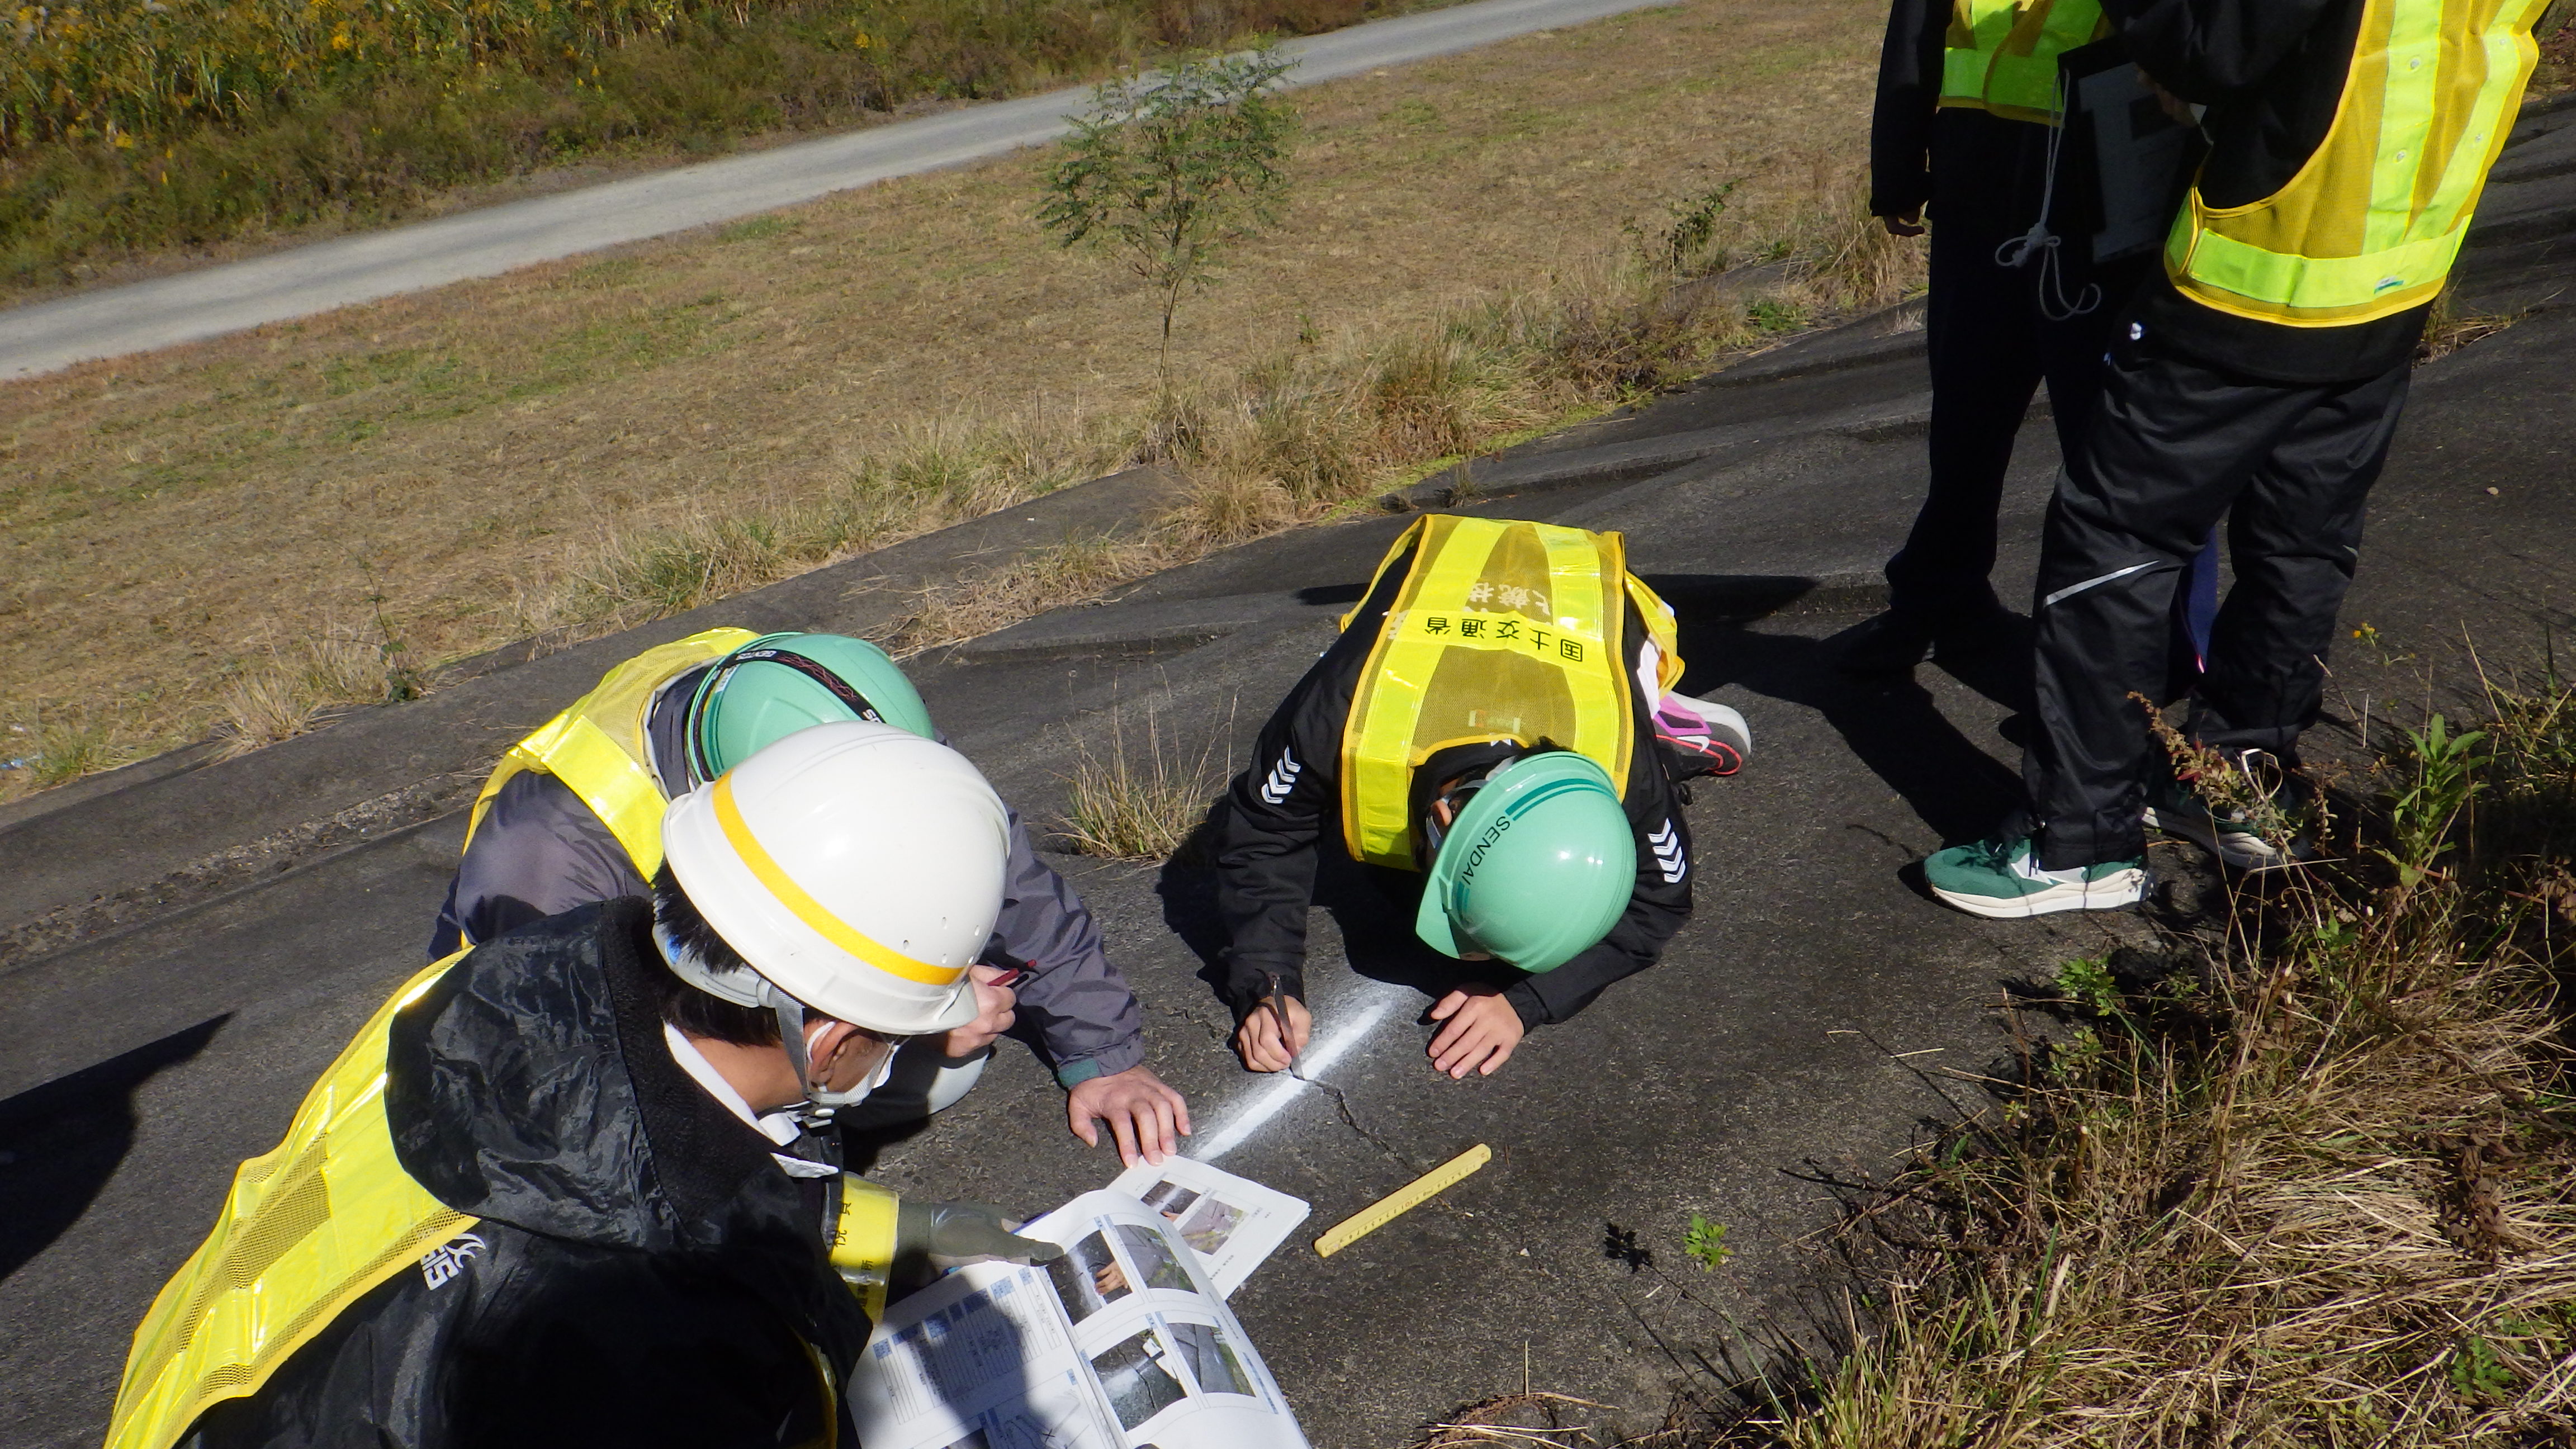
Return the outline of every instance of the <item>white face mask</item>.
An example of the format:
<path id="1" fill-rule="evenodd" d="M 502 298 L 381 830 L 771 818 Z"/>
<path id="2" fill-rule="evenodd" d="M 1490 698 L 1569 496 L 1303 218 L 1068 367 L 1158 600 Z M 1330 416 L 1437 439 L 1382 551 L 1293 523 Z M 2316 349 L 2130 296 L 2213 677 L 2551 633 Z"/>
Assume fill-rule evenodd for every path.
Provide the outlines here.
<path id="1" fill-rule="evenodd" d="M 653 936 L 666 961 L 684 979 L 717 998 L 745 1006 L 769 1008 L 777 1012 L 783 1040 L 790 1044 L 790 1056 L 808 1091 L 807 1109 L 798 1113 L 799 1119 L 816 1126 L 826 1123 L 837 1110 L 857 1103 L 887 1082 L 905 1038 L 895 1038 L 875 1070 L 855 1088 L 837 1092 L 818 1087 L 811 1078 L 810 1051 L 813 1030 L 824 1023 L 806 1020 L 806 1008 L 768 980 L 746 969 L 720 973 L 710 971 L 692 954 L 681 949 L 657 923 Z"/>
<path id="2" fill-rule="evenodd" d="M 904 1039 L 892 1042 L 869 1075 L 853 1088 L 837 1092 L 824 1089 L 809 1080 L 806 1084 L 810 1106 L 827 1113 L 855 1105 L 889 1080 Z M 808 1023 L 806 1040 L 810 1054 L 813 1030 L 829 1023 Z"/>

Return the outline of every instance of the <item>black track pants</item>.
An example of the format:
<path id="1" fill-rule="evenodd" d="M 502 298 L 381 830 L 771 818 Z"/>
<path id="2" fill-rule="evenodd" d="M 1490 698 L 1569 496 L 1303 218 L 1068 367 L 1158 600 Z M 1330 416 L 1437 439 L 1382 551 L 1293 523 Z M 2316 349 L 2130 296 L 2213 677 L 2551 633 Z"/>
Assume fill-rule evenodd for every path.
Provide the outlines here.
<path id="1" fill-rule="evenodd" d="M 2359 381 L 2312 385 L 2262 383 L 2124 346 L 2110 361 L 2083 449 L 2060 479 L 2048 513 L 2034 607 L 2038 733 L 2024 764 L 2045 868 L 2061 868 L 2134 858 L 2143 853 L 2142 792 L 2152 742 L 2133 692 L 2154 697 L 2168 670 L 2175 584 L 2218 518 L 2227 513 L 2236 579 L 2216 618 L 2193 712 L 2192 734 L 2220 750 L 2260 747 L 2286 755 L 2319 712 L 2325 654 L 2356 563 L 2366 497 L 2382 466 L 2406 395 L 2408 365 Z"/>
<path id="2" fill-rule="evenodd" d="M 1979 617 L 1995 605 L 1988 578 L 1997 554 L 1997 511 L 2017 432 L 2039 383 L 2046 379 L 2061 450 L 2073 454 L 2097 394 L 2109 327 L 2140 272 L 2133 262 L 2106 269 L 2092 312 L 2052 322 L 2040 309 L 2037 265 L 2011 269 L 1997 263 L 1997 250 L 2012 238 L 1979 226 L 1936 219 L 1931 238 L 1927 333 L 1933 388 L 1929 438 L 1929 489 L 1905 544 L 1886 566 L 1892 609 L 1933 629 Z M 2081 293 L 2084 279 L 2073 278 L 2068 290 Z"/>

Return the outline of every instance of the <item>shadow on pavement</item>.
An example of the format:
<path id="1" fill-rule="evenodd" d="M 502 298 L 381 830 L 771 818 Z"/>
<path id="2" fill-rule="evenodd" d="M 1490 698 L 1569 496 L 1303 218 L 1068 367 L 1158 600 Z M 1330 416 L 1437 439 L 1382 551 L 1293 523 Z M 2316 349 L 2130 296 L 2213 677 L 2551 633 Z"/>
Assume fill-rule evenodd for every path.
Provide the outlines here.
<path id="1" fill-rule="evenodd" d="M 150 1079 L 197 1056 L 232 1017 L 227 1013 L 0 1101 L 0 1279 L 5 1279 L 35 1257 L 82 1216 L 132 1148 L 139 1119 L 133 1096 Z"/>
<path id="2" fill-rule="evenodd" d="M 1732 682 L 1760 695 L 1810 707 L 1822 715 L 1859 760 L 1904 801 L 1946 845 L 1982 838 L 2019 804 L 2019 776 L 1961 733 L 1938 709 L 1930 693 L 1913 676 L 1851 677 L 1836 670 L 1842 635 L 1819 639 L 1751 631 L 1743 618 L 1714 617 L 1680 605 L 1680 651 L 1690 668 L 1680 687 L 1700 695 Z M 1975 669 L 1962 664 L 1950 671 L 1961 683 L 2008 708 L 2021 708 L 2027 671 L 2012 662 L 2027 653 L 2006 640 L 1980 658 Z"/>

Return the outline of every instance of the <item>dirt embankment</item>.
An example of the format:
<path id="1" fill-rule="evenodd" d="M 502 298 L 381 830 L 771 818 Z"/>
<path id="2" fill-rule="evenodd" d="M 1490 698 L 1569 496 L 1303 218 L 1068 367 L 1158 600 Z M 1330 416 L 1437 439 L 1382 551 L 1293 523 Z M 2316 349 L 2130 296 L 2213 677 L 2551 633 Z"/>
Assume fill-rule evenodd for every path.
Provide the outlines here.
<path id="1" fill-rule="evenodd" d="M 94 365 L 0 390 L 0 532 L 9 556 L 0 614 L 18 639 L 79 638 L 81 649 L 14 649 L 0 664 L 0 713 L 35 737 L 50 725 L 82 725 L 110 755 L 200 737 L 218 717 L 227 682 L 318 633 L 417 664 L 472 653 L 546 623 L 567 579 L 637 532 L 788 507 L 890 455 L 942 457 L 942 443 L 1132 412 L 1151 392 L 1151 310 L 1122 273 L 1055 249 L 1031 222 L 1035 168 L 1020 159 L 871 189 L 769 218 L 157 355 Z M 1236 257 L 1227 281 L 1184 305 L 1176 372 L 1220 379 L 1303 349 L 1357 347 L 1465 301 L 1545 286 L 1670 227 L 1674 206 L 1730 183 L 1712 245 L 1767 246 L 1849 191 L 1862 151 L 1879 10 L 1859 1 L 1767 3 L 1658 10 L 1299 94 L 1307 121 L 1288 224 Z"/>

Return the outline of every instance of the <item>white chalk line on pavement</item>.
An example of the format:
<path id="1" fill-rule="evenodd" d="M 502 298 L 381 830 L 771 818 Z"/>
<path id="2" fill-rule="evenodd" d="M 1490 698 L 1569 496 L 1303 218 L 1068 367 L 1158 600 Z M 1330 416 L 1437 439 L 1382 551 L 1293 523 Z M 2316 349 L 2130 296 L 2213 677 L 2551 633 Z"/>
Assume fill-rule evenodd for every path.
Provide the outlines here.
<path id="1" fill-rule="evenodd" d="M 1301 1095 L 1400 1005 L 1418 994 L 1406 988 L 1384 986 L 1374 1000 L 1359 1007 L 1320 1042 L 1313 1042 L 1297 1063 L 1297 1075 L 1282 1074 L 1257 1094 L 1226 1127 L 1191 1147 L 1184 1155 L 1210 1163 L 1244 1143 Z"/>

